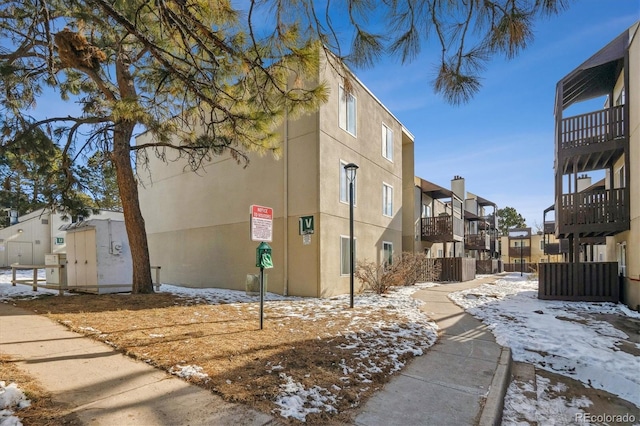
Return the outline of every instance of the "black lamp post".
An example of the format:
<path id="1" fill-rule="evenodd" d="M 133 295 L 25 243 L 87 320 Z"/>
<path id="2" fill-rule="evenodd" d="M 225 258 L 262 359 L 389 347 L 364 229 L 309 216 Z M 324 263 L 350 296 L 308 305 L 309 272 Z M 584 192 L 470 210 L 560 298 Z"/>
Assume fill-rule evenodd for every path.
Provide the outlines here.
<path id="1" fill-rule="evenodd" d="M 350 308 L 354 308 L 354 271 L 355 267 L 354 263 L 354 184 L 358 167 L 355 163 L 350 163 L 344 166 L 349 184 L 350 223 Z"/>
<path id="2" fill-rule="evenodd" d="M 521 276 L 523 276 L 523 244 L 524 240 L 520 240 L 520 255 L 521 271 Z"/>

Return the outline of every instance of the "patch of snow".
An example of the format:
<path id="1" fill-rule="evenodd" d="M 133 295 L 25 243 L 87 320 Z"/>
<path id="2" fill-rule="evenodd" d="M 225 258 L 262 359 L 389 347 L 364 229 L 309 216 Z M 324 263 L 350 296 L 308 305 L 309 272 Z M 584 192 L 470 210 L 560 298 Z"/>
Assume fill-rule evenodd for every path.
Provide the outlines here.
<path id="1" fill-rule="evenodd" d="M 11 269 L 0 269 L 0 302 L 7 303 L 13 299 L 30 299 L 39 297 L 43 295 L 58 295 L 58 290 L 42 288 L 40 286 L 37 291 L 33 291 L 32 286 L 24 284 L 16 284 L 14 287 L 11 283 L 12 277 L 12 273 Z M 33 279 L 33 270 L 16 270 L 16 279 Z M 43 269 L 39 269 L 37 275 L 39 279 L 46 279 L 46 271 Z"/>
<path id="2" fill-rule="evenodd" d="M 15 414 L 14 410 L 18 410 L 30 406 L 31 403 L 15 383 L 11 383 L 7 386 L 5 381 L 0 381 L 0 425 L 5 426 L 22 426 L 20 419 Z"/>
<path id="3" fill-rule="evenodd" d="M 537 281 L 510 274 L 506 279 L 499 280 L 494 284 L 486 284 L 479 287 L 450 294 L 450 299 L 483 322 L 490 328 L 499 344 L 510 347 L 514 360 L 532 364 L 539 368 L 566 376 L 579 381 L 590 387 L 604 390 L 640 406 L 640 376 L 637 372 L 640 365 L 640 357 L 617 349 L 628 336 L 607 322 L 594 319 L 593 314 L 613 314 L 640 319 L 640 313 L 632 311 L 622 304 L 605 303 L 554 301 L 541 300 L 537 298 L 538 285 Z"/>
<path id="4" fill-rule="evenodd" d="M 170 373 L 175 375 L 187 379 L 192 378 L 201 379 L 199 380 L 205 379 L 209 377 L 206 373 L 203 373 L 203 368 L 199 366 L 185 365 L 177 365 L 169 370 Z"/>
<path id="5" fill-rule="evenodd" d="M 321 412 L 334 413 L 338 412 L 332 404 L 336 403 L 335 397 L 327 390 L 317 386 L 307 389 L 300 383 L 294 382 L 292 378 L 281 372 L 278 376 L 286 382 L 280 385 L 281 392 L 277 397 L 275 403 L 282 408 L 279 409 L 281 416 L 287 418 L 292 417 L 300 421 L 304 422 L 308 414 Z"/>
<path id="6" fill-rule="evenodd" d="M 582 409 L 591 406 L 592 402 L 586 397 L 567 399 L 561 396 L 554 397 L 554 392 L 563 391 L 561 384 L 551 386 L 549 379 L 536 375 L 536 389 L 537 387 L 536 399 L 526 396 L 534 392 L 534 384 L 530 382 L 514 381 L 509 386 L 504 402 L 503 425 L 518 425 L 527 426 L 533 424 L 554 426 L 555 425 L 567 425 L 576 424 L 580 414 L 586 414 Z"/>

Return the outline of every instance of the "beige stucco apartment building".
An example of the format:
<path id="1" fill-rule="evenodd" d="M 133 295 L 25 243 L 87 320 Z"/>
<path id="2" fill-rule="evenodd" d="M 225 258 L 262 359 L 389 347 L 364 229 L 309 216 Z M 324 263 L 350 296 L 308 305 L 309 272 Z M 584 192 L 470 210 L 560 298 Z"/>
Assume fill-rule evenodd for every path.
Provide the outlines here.
<path id="1" fill-rule="evenodd" d="M 283 151 L 280 160 L 267 156 L 250 155 L 250 165 L 244 169 L 228 156 L 217 157 L 196 174 L 185 169 L 185 164 L 179 161 L 166 163 L 154 158 L 150 158 L 148 177 L 140 186 L 140 199 L 147 230 L 152 264 L 162 266 L 163 281 L 193 287 L 214 287 L 244 290 L 248 274 L 256 274 L 256 242 L 250 239 L 250 205 L 259 205 L 273 208 L 273 269 L 266 270 L 269 291 L 288 295 L 326 297 L 349 292 L 349 202 L 347 177 L 343 167 L 350 162 L 358 165 L 355 186 L 354 229 L 356 258 L 380 262 L 393 253 L 401 254 L 403 242 L 403 189 L 413 188 L 413 136 L 373 94 L 354 77 L 352 93 L 346 93 L 341 86 L 342 78 L 325 62 L 320 68 L 318 79 L 327 83 L 330 93 L 328 101 L 316 112 L 285 123 L 281 130 Z M 314 233 L 305 240 L 299 231 L 299 220 L 313 216 Z M 144 143 L 149 135 L 139 136 L 138 143 Z"/>

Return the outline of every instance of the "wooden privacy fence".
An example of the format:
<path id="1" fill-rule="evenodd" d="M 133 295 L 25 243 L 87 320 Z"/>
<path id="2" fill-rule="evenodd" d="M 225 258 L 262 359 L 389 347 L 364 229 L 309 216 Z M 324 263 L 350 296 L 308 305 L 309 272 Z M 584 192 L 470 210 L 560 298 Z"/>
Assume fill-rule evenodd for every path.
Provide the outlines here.
<path id="1" fill-rule="evenodd" d="M 490 259 L 486 260 L 476 260 L 476 274 L 495 274 L 501 272 L 500 265 L 500 261 L 497 259 Z"/>
<path id="2" fill-rule="evenodd" d="M 586 301 L 595 302 L 619 302 L 619 289 L 618 266 L 617 262 L 589 262 L 587 263 L 539 263 L 539 287 L 538 298 L 548 300 Z"/>
<path id="3" fill-rule="evenodd" d="M 427 282 L 434 282 L 457 281 L 457 282 L 468 281 L 475 279 L 476 269 L 476 259 L 470 258 L 461 258 L 429 258 L 425 260 L 420 272 L 418 281 Z"/>
<path id="4" fill-rule="evenodd" d="M 504 263 L 503 268 L 504 272 L 515 272 L 534 273 L 538 271 L 538 264 L 526 263 L 526 262 L 521 265 L 520 263 Z"/>

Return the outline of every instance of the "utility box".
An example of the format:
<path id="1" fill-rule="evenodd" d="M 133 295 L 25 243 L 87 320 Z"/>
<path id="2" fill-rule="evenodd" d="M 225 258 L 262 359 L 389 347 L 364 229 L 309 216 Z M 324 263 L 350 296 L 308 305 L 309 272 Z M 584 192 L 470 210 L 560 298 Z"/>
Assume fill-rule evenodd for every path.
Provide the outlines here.
<path id="1" fill-rule="evenodd" d="M 100 294 L 107 293 L 130 292 L 132 288 L 132 259 L 124 222 L 107 219 L 92 219 L 63 226 L 61 230 L 66 230 L 67 266 L 67 286 L 69 290 Z"/>
<path id="2" fill-rule="evenodd" d="M 46 283 L 49 284 L 58 285 L 63 287 L 67 285 L 67 281 L 66 254 L 62 253 L 57 253 L 53 254 L 45 254 L 46 276 Z M 51 267 L 48 265 L 60 265 L 57 267 Z"/>

